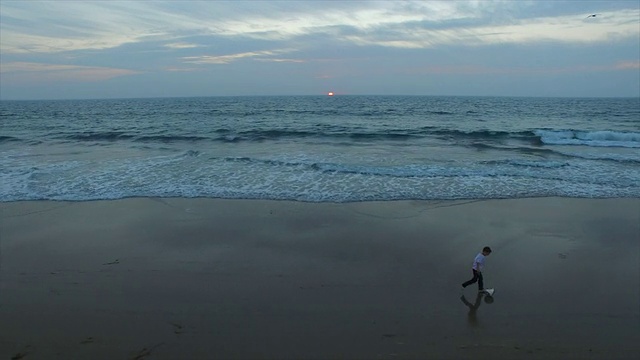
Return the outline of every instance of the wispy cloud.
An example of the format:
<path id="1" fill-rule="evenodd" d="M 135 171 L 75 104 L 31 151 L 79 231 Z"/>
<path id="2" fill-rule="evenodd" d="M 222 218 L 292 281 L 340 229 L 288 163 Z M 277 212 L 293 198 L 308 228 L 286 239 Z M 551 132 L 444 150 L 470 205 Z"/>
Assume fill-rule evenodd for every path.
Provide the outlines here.
<path id="1" fill-rule="evenodd" d="M 172 49 L 181 49 L 196 48 L 201 47 L 201 45 L 188 43 L 181 42 L 177 42 L 175 43 L 170 43 L 163 45 L 166 47 Z"/>
<path id="2" fill-rule="evenodd" d="M 297 59 L 277 58 L 257 58 L 256 61 L 267 62 L 286 63 L 303 63 L 308 62 L 307 60 Z"/>
<path id="3" fill-rule="evenodd" d="M 189 72 L 198 71 L 201 69 L 195 68 L 191 68 L 173 67 L 168 67 L 164 68 L 165 71 L 174 72 Z"/>
<path id="4" fill-rule="evenodd" d="M 511 24 L 479 25 L 460 27 L 431 28 L 426 25 L 415 24 L 409 27 L 405 24 L 398 24 L 381 29 L 377 32 L 357 34 L 345 36 L 345 40 L 359 45 L 392 47 L 401 48 L 430 48 L 440 45 L 473 46 L 500 44 L 526 44 L 546 42 L 567 43 L 591 43 L 611 41 L 627 38 L 640 38 L 639 23 L 640 15 L 640 11 L 622 11 L 604 16 L 602 21 L 588 23 L 578 16 L 572 15 L 521 20 Z"/>
<path id="5" fill-rule="evenodd" d="M 2 29 L 3 39 L 0 49 L 5 53 L 55 52 L 88 49 L 107 49 L 130 43 L 163 39 L 171 42 L 163 46 L 175 49 L 193 48 L 199 45 L 180 40 L 187 34 L 197 34 L 207 37 L 239 37 L 271 41 L 293 40 L 308 36 L 326 36 L 334 40 L 360 45 L 402 48 L 427 48 L 445 44 L 469 45 L 474 46 L 499 43 L 524 43 L 545 41 L 586 43 L 608 41 L 619 38 L 638 37 L 638 25 L 640 10 L 631 8 L 604 13 L 595 18 L 587 18 L 581 13 L 533 17 L 526 12 L 531 2 L 497 1 L 484 1 L 324 2 L 305 1 L 287 2 L 102 2 L 57 1 L 53 2 L 2 2 Z"/>
<path id="6" fill-rule="evenodd" d="M 12 62 L 3 64 L 0 68 L 0 73 L 7 74 L 18 74 L 26 78 L 31 78 L 41 80 L 51 80 L 88 81 L 101 81 L 123 76 L 136 74 L 140 73 L 132 70 L 101 67 L 97 67 L 66 65 L 40 63 L 22 62 Z"/>
<path id="7" fill-rule="evenodd" d="M 293 50 L 281 49 L 279 50 L 272 50 L 247 52 L 225 55 L 213 55 L 191 56 L 182 58 L 185 63 L 200 64 L 227 64 L 241 59 L 250 58 L 257 58 L 260 60 L 277 61 L 277 59 L 269 59 L 267 57 L 279 55 Z"/>
<path id="8" fill-rule="evenodd" d="M 640 69 L 640 61 L 624 61 L 616 64 L 614 67 L 617 70 L 636 70 Z"/>
<path id="9" fill-rule="evenodd" d="M 427 66 L 420 68 L 403 70 L 402 72 L 413 74 L 449 74 L 462 75 L 505 74 L 517 75 L 526 74 L 552 74 L 575 73 L 585 72 L 588 73 L 610 71 L 619 71 L 640 69 L 640 62 L 624 62 L 608 65 L 578 65 L 558 67 L 558 66 L 537 67 L 525 66 L 502 66 L 498 67 L 479 65 L 439 65 Z"/>

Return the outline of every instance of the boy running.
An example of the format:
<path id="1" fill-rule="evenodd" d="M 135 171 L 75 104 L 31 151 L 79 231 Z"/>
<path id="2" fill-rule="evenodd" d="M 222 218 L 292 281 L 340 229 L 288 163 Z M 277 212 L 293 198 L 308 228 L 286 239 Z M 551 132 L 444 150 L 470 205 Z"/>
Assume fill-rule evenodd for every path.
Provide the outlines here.
<path id="1" fill-rule="evenodd" d="M 484 267 L 485 261 L 485 257 L 490 255 L 492 251 L 490 247 L 487 246 L 483 248 L 482 252 L 477 254 L 473 262 L 472 268 L 473 274 L 473 278 L 463 283 L 462 286 L 464 288 L 478 281 L 478 287 L 479 293 L 485 292 L 484 291 L 482 271 Z"/>

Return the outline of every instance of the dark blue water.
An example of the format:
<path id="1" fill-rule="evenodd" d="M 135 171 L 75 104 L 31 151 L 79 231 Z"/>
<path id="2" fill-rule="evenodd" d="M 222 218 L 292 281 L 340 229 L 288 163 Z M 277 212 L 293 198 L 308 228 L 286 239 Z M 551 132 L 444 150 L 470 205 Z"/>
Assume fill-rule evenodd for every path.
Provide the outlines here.
<path id="1" fill-rule="evenodd" d="M 0 201 L 45 199 L 60 200 L 112 199 L 139 196 L 274 199 L 335 202 L 410 199 L 472 199 L 552 196 L 575 197 L 640 197 L 640 99 L 623 99 L 355 96 L 311 97 L 239 97 L 57 101 L 0 101 Z"/>

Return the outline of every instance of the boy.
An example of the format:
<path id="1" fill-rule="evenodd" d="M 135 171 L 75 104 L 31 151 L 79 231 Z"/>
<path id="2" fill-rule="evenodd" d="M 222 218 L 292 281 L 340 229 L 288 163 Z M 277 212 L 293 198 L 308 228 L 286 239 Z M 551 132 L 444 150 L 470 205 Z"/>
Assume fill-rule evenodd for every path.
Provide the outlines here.
<path id="1" fill-rule="evenodd" d="M 473 274 L 473 278 L 463 283 L 462 286 L 464 288 L 473 283 L 478 282 L 478 289 L 480 294 L 484 292 L 482 271 L 484 267 L 485 261 L 485 257 L 490 255 L 492 251 L 490 247 L 485 246 L 482 251 L 482 252 L 477 254 L 474 260 L 472 267 Z"/>

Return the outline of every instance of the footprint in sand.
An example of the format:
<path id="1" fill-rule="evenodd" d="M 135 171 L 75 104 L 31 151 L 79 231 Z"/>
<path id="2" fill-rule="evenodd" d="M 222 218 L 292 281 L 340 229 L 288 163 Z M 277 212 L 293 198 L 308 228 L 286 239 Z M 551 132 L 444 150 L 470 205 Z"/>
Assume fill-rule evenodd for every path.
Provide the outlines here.
<path id="1" fill-rule="evenodd" d="M 174 333 L 179 335 L 183 333 L 184 331 L 184 326 L 181 325 L 176 323 L 169 323 L 173 326 L 174 329 Z"/>
<path id="2" fill-rule="evenodd" d="M 132 358 L 131 360 L 140 360 L 145 358 L 146 357 L 151 355 L 151 350 L 146 348 L 143 348 L 143 349 L 139 351 L 137 355 Z"/>
<path id="3" fill-rule="evenodd" d="M 160 343 L 155 345 L 150 348 L 146 348 L 146 347 L 140 350 L 137 354 L 133 356 L 130 360 L 142 360 L 147 357 L 151 356 L 152 350 L 153 350 L 164 344 L 165 343 Z"/>
<path id="4" fill-rule="evenodd" d="M 11 357 L 11 360 L 19 360 L 24 358 L 29 354 L 29 350 L 31 350 L 31 345 L 27 345 L 23 347 L 23 351 L 18 353 L 17 353 Z"/>

